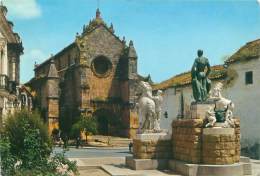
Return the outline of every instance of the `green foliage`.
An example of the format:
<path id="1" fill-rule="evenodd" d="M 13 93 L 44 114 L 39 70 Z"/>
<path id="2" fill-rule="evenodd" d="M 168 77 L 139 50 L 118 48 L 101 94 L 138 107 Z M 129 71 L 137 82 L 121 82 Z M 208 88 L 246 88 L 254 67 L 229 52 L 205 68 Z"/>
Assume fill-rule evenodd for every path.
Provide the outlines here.
<path id="1" fill-rule="evenodd" d="M 90 133 L 92 134 L 96 134 L 97 132 L 97 123 L 96 118 L 89 116 L 81 116 L 78 122 L 77 122 L 72 126 L 72 130 L 71 133 L 74 137 L 78 137 L 80 134 L 80 132 L 85 132 L 86 135 Z"/>
<path id="2" fill-rule="evenodd" d="M 2 135 L 1 134 L 0 145 L 0 149 L 1 163 L 1 167 L 2 173 L 0 175 L 14 175 L 15 171 L 15 164 L 17 161 L 17 159 L 11 154 L 10 149 L 10 143 L 9 139 Z"/>
<path id="3" fill-rule="evenodd" d="M 1 166 L 2 171 L 2 175 L 7 176 L 43 176 L 47 175 L 52 176 L 66 176 L 70 173 L 77 174 L 77 168 L 75 162 L 71 162 L 64 157 L 64 153 L 62 154 L 57 154 L 52 157 L 50 155 L 52 151 L 52 146 L 51 141 L 46 125 L 41 121 L 40 116 L 36 111 L 32 113 L 24 110 L 23 111 L 17 112 L 12 115 L 8 117 L 2 132 L 0 142 Z M 61 170 L 60 169 L 66 167 L 66 168 Z"/>
<path id="4" fill-rule="evenodd" d="M 47 126 L 43 123 L 38 112 L 35 112 L 31 113 L 27 111 L 18 111 L 20 112 L 16 112 L 12 115 L 9 115 L 5 123 L 4 132 L 10 141 L 11 147 L 11 151 L 14 155 L 22 157 L 26 151 L 27 143 L 30 137 L 28 134 L 35 133 L 36 133 L 36 129 L 37 131 L 38 139 L 41 146 L 45 150 L 41 151 L 41 155 L 48 156 L 50 155 L 51 151 L 51 141 L 49 137 L 48 132 Z M 31 134 L 35 137 L 37 135 L 35 134 Z M 29 131 L 32 130 L 34 131 Z"/>

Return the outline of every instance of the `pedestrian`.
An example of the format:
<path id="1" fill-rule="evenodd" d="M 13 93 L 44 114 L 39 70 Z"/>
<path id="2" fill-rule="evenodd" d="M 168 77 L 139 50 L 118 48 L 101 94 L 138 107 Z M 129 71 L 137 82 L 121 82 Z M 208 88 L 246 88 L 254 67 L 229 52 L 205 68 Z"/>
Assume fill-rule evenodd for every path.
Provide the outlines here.
<path id="1" fill-rule="evenodd" d="M 81 144 L 81 140 L 79 136 L 76 138 L 76 148 L 80 148 L 79 147 Z"/>
<path id="2" fill-rule="evenodd" d="M 132 153 L 132 151 L 133 143 L 131 141 L 129 144 L 129 152 Z"/>

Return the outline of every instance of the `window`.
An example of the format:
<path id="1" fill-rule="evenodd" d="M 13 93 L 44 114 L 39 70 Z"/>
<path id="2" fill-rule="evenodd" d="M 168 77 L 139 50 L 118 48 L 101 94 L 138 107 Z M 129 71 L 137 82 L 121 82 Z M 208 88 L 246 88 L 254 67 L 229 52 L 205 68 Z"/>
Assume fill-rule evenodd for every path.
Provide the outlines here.
<path id="1" fill-rule="evenodd" d="M 1 49 L 0 62 L 0 74 L 4 74 L 4 70 L 3 72 L 4 68 L 3 69 L 4 66 L 4 60 L 3 62 L 4 58 L 4 56 L 3 58 L 4 54 L 2 50 Z"/>
<path id="2" fill-rule="evenodd" d="M 104 77 L 108 76 L 111 70 L 112 66 L 112 64 L 108 58 L 104 56 L 100 56 L 96 58 L 92 61 L 92 69 L 96 75 L 100 77 Z"/>
<path id="3" fill-rule="evenodd" d="M 249 71 L 245 73 L 245 81 L 246 85 L 251 84 L 253 84 L 253 72 L 251 71 Z"/>

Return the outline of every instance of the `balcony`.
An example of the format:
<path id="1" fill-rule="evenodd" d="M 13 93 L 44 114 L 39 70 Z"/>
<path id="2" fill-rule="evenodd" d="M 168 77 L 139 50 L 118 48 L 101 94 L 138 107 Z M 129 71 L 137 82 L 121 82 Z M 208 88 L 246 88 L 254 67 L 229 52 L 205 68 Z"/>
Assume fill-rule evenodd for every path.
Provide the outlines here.
<path id="1" fill-rule="evenodd" d="M 9 79 L 7 75 L 0 74 L 0 89 L 10 90 L 9 89 Z"/>

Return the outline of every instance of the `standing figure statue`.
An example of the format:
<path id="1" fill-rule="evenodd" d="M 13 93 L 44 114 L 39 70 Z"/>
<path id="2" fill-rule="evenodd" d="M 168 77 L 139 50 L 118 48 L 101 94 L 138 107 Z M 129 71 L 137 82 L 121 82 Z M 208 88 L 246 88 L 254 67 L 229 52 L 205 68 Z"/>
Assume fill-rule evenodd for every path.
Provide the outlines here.
<path id="1" fill-rule="evenodd" d="M 160 90 L 158 90 L 156 95 L 153 97 L 154 103 L 155 101 L 155 106 L 156 118 L 154 122 L 155 122 L 154 125 L 154 130 L 159 132 L 161 130 L 160 127 L 160 121 L 162 109 L 162 101 L 163 103 L 162 91 Z"/>
<path id="2" fill-rule="evenodd" d="M 152 88 L 150 84 L 146 82 L 142 81 L 141 81 L 139 85 L 140 91 L 141 91 L 141 95 L 138 102 L 139 125 L 139 132 L 143 133 L 146 132 L 160 132 L 160 122 L 161 108 L 162 98 L 161 93 L 163 93 L 159 90 L 156 96 L 152 96 Z"/>
<path id="3" fill-rule="evenodd" d="M 203 52 L 202 50 L 198 50 L 198 58 L 196 58 L 192 67 L 191 73 L 192 79 L 192 83 L 193 95 L 197 103 L 198 102 L 206 101 L 208 97 L 209 92 L 211 88 L 211 82 L 208 78 L 208 76 L 210 72 L 211 71 L 209 62 L 207 58 L 205 57 L 203 57 Z"/>

